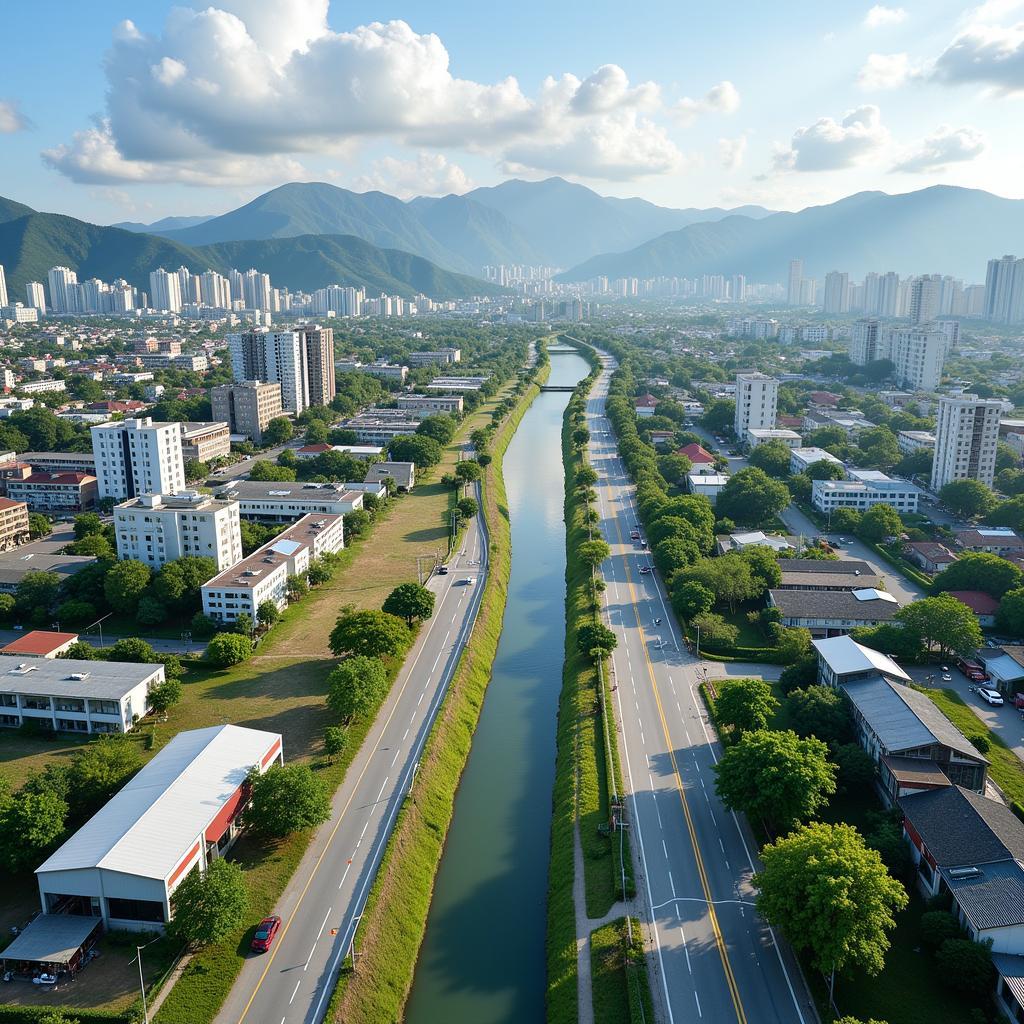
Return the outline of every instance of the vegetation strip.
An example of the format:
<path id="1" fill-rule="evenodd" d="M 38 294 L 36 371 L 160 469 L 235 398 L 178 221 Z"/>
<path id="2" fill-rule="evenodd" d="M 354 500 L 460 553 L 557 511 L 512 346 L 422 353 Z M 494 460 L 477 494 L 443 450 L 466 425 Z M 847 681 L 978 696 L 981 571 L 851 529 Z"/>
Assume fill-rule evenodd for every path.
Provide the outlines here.
<path id="1" fill-rule="evenodd" d="M 417 956 L 423 938 L 434 883 L 454 805 L 455 795 L 470 749 L 500 636 L 511 566 L 511 539 L 501 460 L 519 422 L 539 390 L 530 385 L 499 430 L 492 447 L 493 461 L 487 466 L 482 480 L 483 510 L 489 533 L 489 570 L 471 643 L 465 650 L 424 748 L 415 787 L 398 815 L 368 897 L 354 943 L 360 951 L 358 971 L 347 964 L 331 1000 L 329 1015 L 334 1020 L 358 1020 L 362 1024 L 391 1022 L 400 1018 L 411 984 Z M 542 342 L 534 379 L 538 384 L 546 380 L 549 369 Z"/>
<path id="2" fill-rule="evenodd" d="M 614 920 L 594 931 L 591 936 L 591 960 L 594 1024 L 653 1024 L 655 1018 L 640 925 L 635 918 L 622 917 Z"/>

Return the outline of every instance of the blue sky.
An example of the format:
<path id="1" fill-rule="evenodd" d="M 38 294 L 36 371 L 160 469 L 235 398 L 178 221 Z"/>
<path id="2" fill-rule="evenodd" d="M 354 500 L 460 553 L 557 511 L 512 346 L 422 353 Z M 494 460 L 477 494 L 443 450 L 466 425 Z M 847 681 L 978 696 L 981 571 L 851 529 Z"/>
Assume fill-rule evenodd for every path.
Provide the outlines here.
<path id="1" fill-rule="evenodd" d="M 514 176 L 539 178 L 558 173 L 610 195 L 639 196 L 671 206 L 737 205 L 746 201 L 795 210 L 868 188 L 900 193 L 940 182 L 1024 196 L 1024 0 L 991 0 L 976 7 L 950 2 L 721 4 L 534 2 L 503 6 L 455 2 L 371 4 L 320 0 L 213 0 L 191 3 L 38 0 L 5 10 L 8 45 L 0 72 L 0 193 L 33 206 L 101 222 L 223 212 L 286 180 L 324 180 L 359 190 L 378 188 L 403 196 L 461 191 Z"/>

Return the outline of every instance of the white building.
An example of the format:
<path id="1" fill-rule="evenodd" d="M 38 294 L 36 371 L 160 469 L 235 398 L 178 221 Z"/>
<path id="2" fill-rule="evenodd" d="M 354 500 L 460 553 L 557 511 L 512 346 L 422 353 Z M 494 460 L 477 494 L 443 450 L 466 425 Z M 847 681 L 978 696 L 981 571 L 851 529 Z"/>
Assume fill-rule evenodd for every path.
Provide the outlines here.
<path id="1" fill-rule="evenodd" d="M 900 430 L 897 435 L 897 441 L 900 452 L 906 455 L 923 450 L 934 451 L 936 440 L 935 435 L 927 431 L 911 430 Z"/>
<path id="2" fill-rule="evenodd" d="M 156 569 L 168 562 L 184 557 L 206 557 L 214 560 L 219 571 L 240 561 L 242 557 L 239 507 L 237 501 L 215 499 L 194 490 L 173 495 L 144 494 L 114 507 L 114 524 L 119 559 L 137 559 Z"/>
<path id="3" fill-rule="evenodd" d="M 230 454 L 231 447 L 230 438 L 230 429 L 228 423 L 215 421 L 205 422 L 180 422 L 182 455 L 184 460 L 196 460 L 204 463 Z"/>
<path id="4" fill-rule="evenodd" d="M 79 312 L 77 294 L 77 274 L 68 267 L 59 266 L 50 269 L 48 273 L 48 283 L 50 294 L 50 309 L 55 313 L 70 313 Z"/>
<path id="5" fill-rule="evenodd" d="M 462 395 L 404 395 L 397 397 L 396 402 L 398 408 L 403 410 L 436 414 L 462 415 L 464 405 L 464 399 Z"/>
<path id="6" fill-rule="evenodd" d="M 100 498 L 112 497 L 121 500 L 145 494 L 174 494 L 185 489 L 180 426 L 178 422 L 155 422 L 149 417 L 100 424 L 91 428 L 93 448 Z"/>
<path id="7" fill-rule="evenodd" d="M 823 299 L 823 314 L 843 314 L 849 312 L 850 306 L 850 285 L 848 273 L 833 271 L 826 274 L 825 279 Z"/>
<path id="8" fill-rule="evenodd" d="M 824 449 L 817 447 L 798 447 L 791 450 L 790 463 L 790 473 L 795 474 L 803 472 L 815 463 L 824 461 L 842 466 L 842 461 Z"/>
<path id="9" fill-rule="evenodd" d="M 24 661 L 13 658 L 0 660 L 0 726 L 16 728 L 30 722 L 47 732 L 67 732 L 84 734 L 125 733 L 149 711 L 148 696 L 150 689 L 164 681 L 164 665 L 32 657 Z"/>
<path id="10" fill-rule="evenodd" d="M 42 282 L 30 282 L 26 284 L 26 291 L 27 305 L 36 308 L 40 316 L 45 315 L 46 311 L 45 291 Z"/>
<path id="11" fill-rule="evenodd" d="M 728 474 L 710 473 L 692 473 L 687 476 L 687 489 L 689 493 L 706 496 L 714 506 L 718 496 L 729 481 Z"/>
<path id="12" fill-rule="evenodd" d="M 909 310 L 909 318 L 913 324 L 923 324 L 932 323 L 942 310 L 941 298 L 943 287 L 943 280 L 941 275 L 926 275 L 912 279 L 910 287 Z"/>
<path id="13" fill-rule="evenodd" d="M 164 310 L 172 312 L 180 312 L 182 305 L 182 299 L 179 275 L 174 272 L 168 272 L 162 268 L 150 272 L 149 276 L 150 286 L 150 307 L 157 310 Z"/>
<path id="14" fill-rule="evenodd" d="M 853 324 L 849 354 L 850 361 L 855 365 L 864 366 L 877 359 L 887 357 L 887 351 L 880 352 L 880 325 L 877 319 L 860 319 Z"/>
<path id="15" fill-rule="evenodd" d="M 918 488 L 907 481 L 891 477 L 881 472 L 869 470 L 848 470 L 848 480 L 813 480 L 811 503 L 816 509 L 827 514 L 841 508 L 848 508 L 863 512 L 877 504 L 888 505 L 901 514 L 917 512 L 920 493 Z"/>
<path id="16" fill-rule="evenodd" d="M 939 383 L 949 342 L 946 335 L 930 325 L 908 328 L 892 328 L 885 331 L 888 350 L 878 358 L 890 358 L 895 365 L 895 378 L 901 385 L 915 390 L 934 391 Z"/>
<path id="17" fill-rule="evenodd" d="M 343 515 L 304 515 L 291 527 L 238 563 L 211 579 L 201 588 L 203 613 L 215 621 L 229 623 L 236 621 L 240 615 L 247 614 L 255 623 L 259 606 L 269 600 L 281 611 L 287 606 L 287 582 L 289 577 L 305 575 L 313 559 L 344 548 Z"/>
<path id="18" fill-rule="evenodd" d="M 751 428 L 746 430 L 745 443 L 752 449 L 761 444 L 777 441 L 792 449 L 798 448 L 802 445 L 802 440 L 799 434 L 787 428 L 765 428 L 761 429 Z"/>
<path id="19" fill-rule="evenodd" d="M 749 429 L 767 429 L 774 428 L 777 413 L 778 381 L 761 373 L 739 373 L 736 378 L 736 391 L 734 428 L 737 438 L 744 439 Z"/>
<path id="20" fill-rule="evenodd" d="M 962 479 L 977 479 L 990 488 L 994 481 L 996 453 L 999 435 L 999 425 L 1002 406 L 999 399 L 981 399 L 971 393 L 959 396 L 941 398 L 938 403 L 935 448 L 932 470 L 931 487 L 935 492 L 951 481 Z"/>
<path id="21" fill-rule="evenodd" d="M 297 331 L 274 331 L 260 329 L 227 335 L 234 379 L 238 382 L 257 381 L 279 383 L 281 388 L 281 404 L 284 411 L 296 415 L 301 414 L 309 405 L 309 381 L 305 346 Z"/>
<path id="22" fill-rule="evenodd" d="M 986 319 L 1007 323 L 1018 323 L 1024 321 L 1024 258 L 1020 259 L 1013 255 L 1005 255 L 1000 259 L 989 260 L 985 286 L 984 315 Z"/>
<path id="23" fill-rule="evenodd" d="M 109 929 L 157 930 L 170 920 L 172 893 L 195 867 L 202 871 L 227 850 L 238 833 L 239 816 L 248 801 L 247 776 L 254 766 L 261 772 L 284 760 L 280 734 L 225 724 L 179 733 L 76 833 L 36 869 L 43 915 L 75 915 L 100 918 Z"/>
<path id="24" fill-rule="evenodd" d="M 325 514 L 342 515 L 363 507 L 363 493 L 335 483 L 310 483 L 266 482 L 243 480 L 232 480 L 217 494 L 217 498 L 238 500 L 240 514 L 243 519 L 271 523 L 292 522 L 308 514 Z"/>

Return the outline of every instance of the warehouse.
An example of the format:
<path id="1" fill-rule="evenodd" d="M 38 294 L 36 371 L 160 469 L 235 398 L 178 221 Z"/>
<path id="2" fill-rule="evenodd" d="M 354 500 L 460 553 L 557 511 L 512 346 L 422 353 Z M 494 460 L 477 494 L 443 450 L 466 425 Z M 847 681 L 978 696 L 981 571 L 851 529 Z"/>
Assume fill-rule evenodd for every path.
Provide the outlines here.
<path id="1" fill-rule="evenodd" d="M 163 925 L 171 918 L 171 897 L 178 884 L 195 867 L 202 869 L 228 849 L 238 832 L 237 820 L 247 801 L 246 777 L 253 766 L 262 771 L 283 760 L 281 735 L 227 724 L 179 733 L 120 791 L 36 870 L 44 918 L 53 915 L 100 918 L 106 927 L 145 930 Z"/>

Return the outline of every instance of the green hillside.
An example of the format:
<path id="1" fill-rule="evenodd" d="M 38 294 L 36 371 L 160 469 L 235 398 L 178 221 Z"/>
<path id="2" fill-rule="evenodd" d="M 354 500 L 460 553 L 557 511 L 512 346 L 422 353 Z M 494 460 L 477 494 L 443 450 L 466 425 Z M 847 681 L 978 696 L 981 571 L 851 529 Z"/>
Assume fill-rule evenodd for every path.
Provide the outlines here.
<path id="1" fill-rule="evenodd" d="M 35 212 L 32 208 L 0 196 L 0 223 L 4 223 L 8 221 L 17 219 L 31 214 Z"/>

